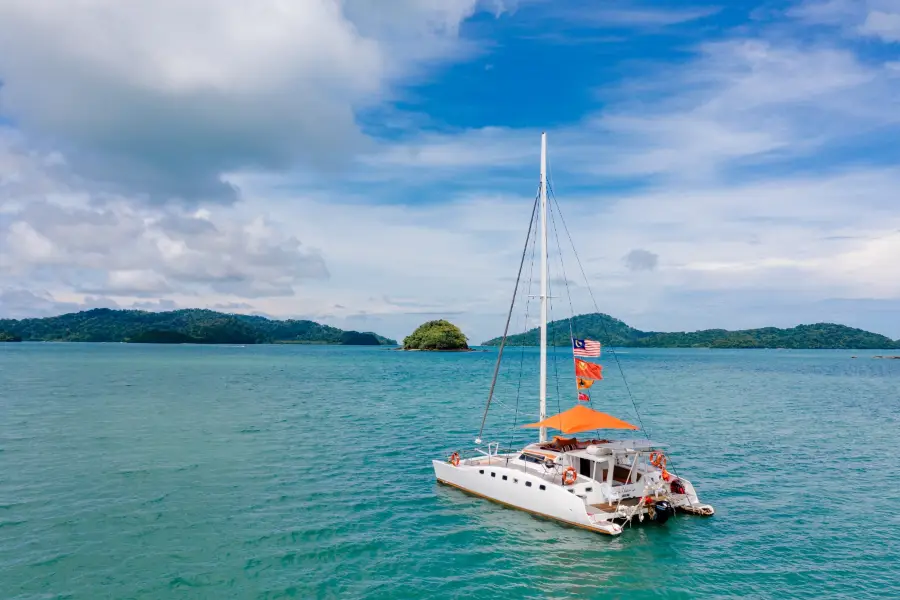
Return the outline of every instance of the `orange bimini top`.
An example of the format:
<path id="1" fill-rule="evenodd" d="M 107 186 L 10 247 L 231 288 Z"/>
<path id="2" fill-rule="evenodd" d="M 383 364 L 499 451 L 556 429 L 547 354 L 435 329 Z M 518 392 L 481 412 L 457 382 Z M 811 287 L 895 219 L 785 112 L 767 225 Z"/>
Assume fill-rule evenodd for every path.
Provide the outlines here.
<path id="1" fill-rule="evenodd" d="M 571 409 L 547 418 L 540 422 L 524 425 L 525 428 L 535 428 L 544 427 L 556 429 L 568 434 L 598 429 L 620 429 L 637 430 L 638 427 L 607 414 L 594 410 L 582 405 L 577 405 Z"/>

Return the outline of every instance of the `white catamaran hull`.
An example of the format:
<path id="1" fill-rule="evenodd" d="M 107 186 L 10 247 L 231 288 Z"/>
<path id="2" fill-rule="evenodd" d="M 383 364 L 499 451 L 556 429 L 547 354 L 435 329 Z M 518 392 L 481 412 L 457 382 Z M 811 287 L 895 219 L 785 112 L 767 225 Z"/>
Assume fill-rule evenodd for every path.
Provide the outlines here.
<path id="1" fill-rule="evenodd" d="M 614 522 L 588 514 L 583 500 L 559 486 L 550 484 L 542 477 L 516 469 L 495 465 L 455 466 L 444 461 L 432 460 L 437 481 L 461 490 L 510 507 L 600 533 L 615 535 L 622 533 L 622 527 Z"/>

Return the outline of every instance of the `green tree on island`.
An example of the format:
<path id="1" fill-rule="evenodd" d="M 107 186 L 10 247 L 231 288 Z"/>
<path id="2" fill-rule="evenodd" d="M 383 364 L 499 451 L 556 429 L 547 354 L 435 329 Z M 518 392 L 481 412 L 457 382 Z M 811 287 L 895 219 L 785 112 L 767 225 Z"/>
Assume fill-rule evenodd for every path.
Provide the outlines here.
<path id="1" fill-rule="evenodd" d="M 458 327 L 445 320 L 434 320 L 422 324 L 410 335 L 404 339 L 402 347 L 406 350 L 468 350 L 467 338 Z"/>

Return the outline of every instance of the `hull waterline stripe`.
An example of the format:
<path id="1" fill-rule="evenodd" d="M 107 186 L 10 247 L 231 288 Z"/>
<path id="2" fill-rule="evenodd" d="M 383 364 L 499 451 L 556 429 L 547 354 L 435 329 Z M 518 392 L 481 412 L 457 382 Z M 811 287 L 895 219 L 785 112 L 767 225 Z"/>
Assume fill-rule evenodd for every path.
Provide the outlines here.
<path id="1" fill-rule="evenodd" d="M 438 482 L 455 488 L 466 493 L 479 497 L 504 506 L 563 523 L 594 532 L 612 536 L 616 534 L 575 522 L 570 521 L 520 507 L 486 496 L 447 481 L 437 478 Z"/>

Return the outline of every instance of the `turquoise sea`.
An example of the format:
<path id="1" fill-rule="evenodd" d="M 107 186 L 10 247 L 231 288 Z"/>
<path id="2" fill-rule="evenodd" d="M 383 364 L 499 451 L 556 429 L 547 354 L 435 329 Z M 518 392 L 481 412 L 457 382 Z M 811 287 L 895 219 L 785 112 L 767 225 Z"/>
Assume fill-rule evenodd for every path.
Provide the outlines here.
<path id="1" fill-rule="evenodd" d="M 624 350 L 619 356 L 643 422 L 654 440 L 669 442 L 670 468 L 687 476 L 718 513 L 710 519 L 680 516 L 663 526 L 639 525 L 615 539 L 564 526 L 491 504 L 435 483 L 429 460 L 472 445 L 482 413 L 496 353 L 405 353 L 376 348 L 277 346 L 242 347 L 26 343 L 0 345 L 0 599 L 200 598 L 900 598 L 900 361 L 871 359 L 878 351 Z M 484 438 L 508 443 L 535 435 L 533 430 L 512 429 L 520 368 L 524 364 L 518 424 L 536 417 L 536 351 L 511 349 Z M 627 420 L 638 419 L 610 353 L 603 358 L 606 379 L 595 386 L 595 407 Z M 560 381 L 561 402 L 552 381 L 550 408 L 572 406 L 571 380 Z M 558 370 L 572 365 L 561 355 Z"/>

